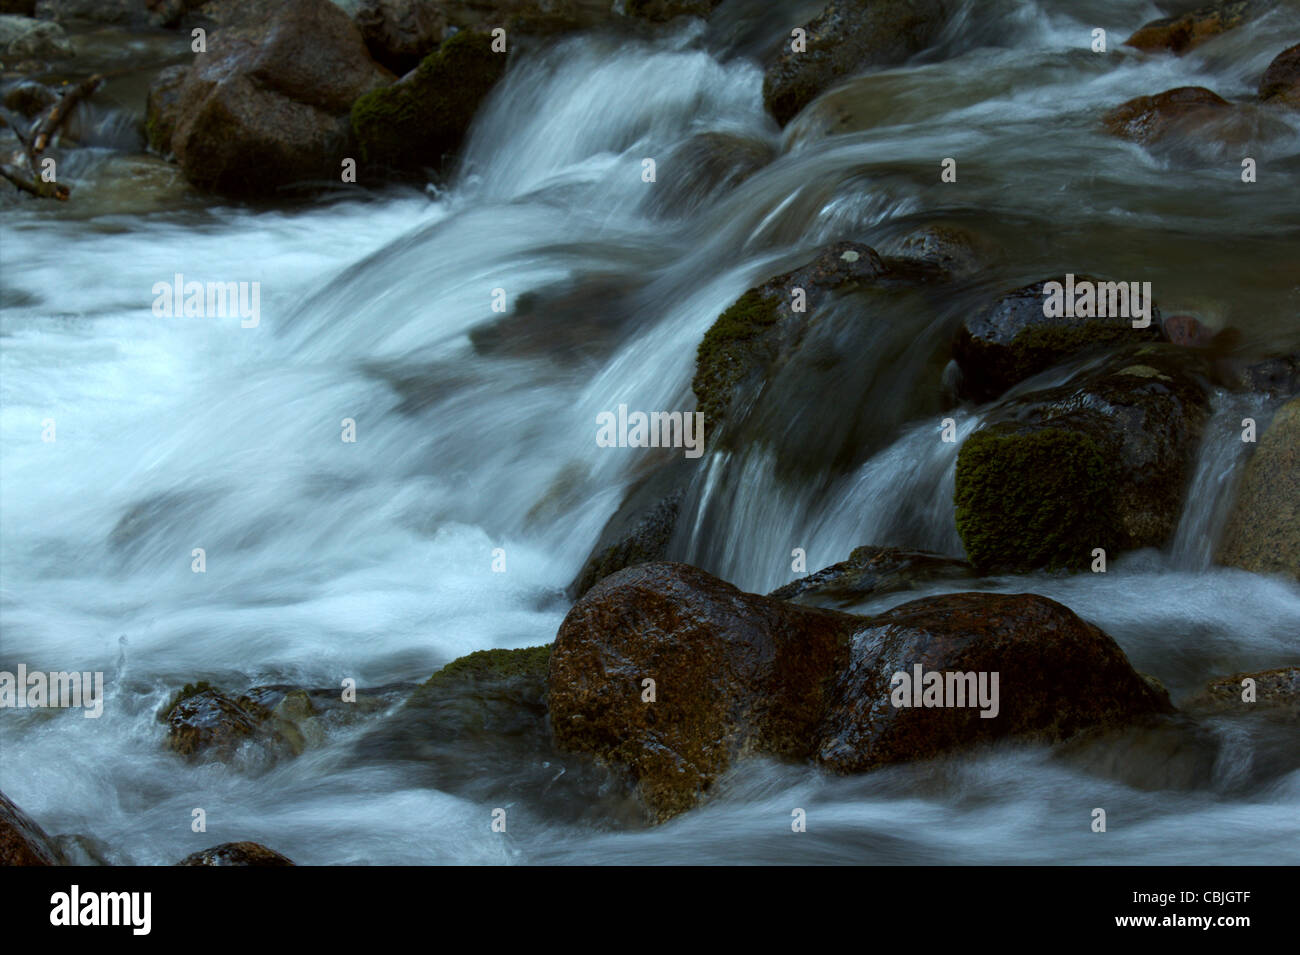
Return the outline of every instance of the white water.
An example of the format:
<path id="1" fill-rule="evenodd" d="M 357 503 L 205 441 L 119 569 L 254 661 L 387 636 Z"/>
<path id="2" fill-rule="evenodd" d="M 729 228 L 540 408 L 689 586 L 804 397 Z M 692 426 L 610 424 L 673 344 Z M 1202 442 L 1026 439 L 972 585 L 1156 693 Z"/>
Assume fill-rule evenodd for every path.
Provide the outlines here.
<path id="1" fill-rule="evenodd" d="M 260 776 L 183 763 L 163 749 L 154 711 L 181 684 L 202 678 L 227 686 L 413 682 L 468 650 L 549 643 L 568 608 L 562 594 L 641 464 L 634 451 L 595 447 L 595 414 L 612 408 L 688 409 L 695 345 L 719 312 L 746 288 L 834 239 L 882 240 L 905 229 L 904 216 L 976 213 L 1003 237 L 1027 280 L 1102 244 L 1094 260 L 1141 266 L 1188 298 L 1214 295 L 1255 340 L 1279 340 L 1295 315 L 1291 274 L 1248 272 L 1300 218 L 1300 191 L 1267 184 L 1209 209 L 1199 198 L 1222 177 L 1205 167 L 1183 172 L 1087 130 L 1102 107 L 1190 81 L 1242 96 L 1281 44 L 1276 22 L 1243 33 L 1221 58 L 1103 61 L 1081 53 L 1093 23 L 1114 23 L 1112 42 L 1155 12 L 1114 3 L 1007 7 L 1000 28 L 975 17 L 968 27 L 1000 50 L 953 38 L 954 60 L 884 74 L 904 90 L 874 129 L 826 140 L 788 129 L 788 152 L 736 190 L 678 220 L 653 216 L 646 184 L 640 166 L 700 130 L 728 130 L 779 146 L 784 138 L 761 110 L 761 71 L 745 59 L 722 62 L 697 44 L 697 29 L 649 47 L 578 40 L 515 68 L 474 129 L 463 177 L 438 199 L 406 193 L 280 212 L 227 208 L 146 215 L 9 210 L 0 234 L 5 307 L 0 312 L 0 668 L 106 670 L 110 693 L 104 717 L 7 711 L 0 723 L 0 789 L 54 833 L 87 835 L 107 862 L 166 863 L 216 842 L 253 838 L 305 863 L 624 861 L 1300 862 L 1300 783 L 1296 742 L 1270 725 L 1212 720 L 1194 750 L 1214 766 L 1190 785 L 1146 755 L 1123 761 L 1117 778 L 1044 749 L 1017 747 L 842 780 L 759 760 L 739 768 L 712 804 L 653 831 L 627 832 L 558 820 L 524 804 L 506 837 L 488 831 L 489 806 L 444 793 L 413 772 L 351 762 L 348 734 Z M 813 570 L 868 542 L 960 552 L 951 524 L 952 447 L 938 442 L 934 415 L 869 391 L 888 437 L 849 465 L 794 483 L 774 477 L 763 448 L 734 458 L 705 458 L 686 558 L 757 592 L 787 582 L 790 548 L 805 547 Z M 1193 499 L 1172 554 L 1130 554 L 1104 576 L 1009 578 L 985 586 L 1052 595 L 1113 634 L 1139 669 L 1162 678 L 1177 700 L 1216 675 L 1297 662 L 1300 587 L 1206 565 L 1204 535 L 1215 533 L 1219 495 Z M 466 334 L 493 322 L 492 289 L 511 297 L 596 272 L 629 291 L 609 308 L 614 327 L 576 362 L 555 347 L 479 356 Z M 262 320 L 154 318 L 151 287 L 179 272 L 192 279 L 261 282 Z M 937 394 L 937 374 L 922 353 L 952 328 L 946 311 L 901 329 L 922 343 L 898 366 L 866 353 L 867 381 L 901 375 L 891 393 Z M 967 192 L 937 195 L 938 160 L 957 151 L 973 171 Z M 1223 445 L 1207 444 L 1195 488 L 1223 482 Z M 1296 136 L 1272 142 L 1273 163 L 1300 156 Z M 1095 805 L 1115 819 L 1104 837 L 1087 829 Z M 808 809 L 809 833 L 790 833 L 791 808 Z M 124 515 L 144 504 L 129 536 L 113 535 Z M 192 808 L 207 809 L 208 832 L 190 832 Z M 357 444 L 340 441 L 342 418 L 357 420 Z M 207 573 L 190 572 L 194 547 L 206 549 Z M 507 573 L 491 572 L 496 547 L 507 552 Z M 953 310 L 990 290 L 977 281 Z M 55 419 L 57 440 L 41 442 L 44 419 Z M 958 411 L 962 435 L 977 425 L 973 412 Z M 1252 237 L 1223 249 L 1221 235 Z"/>

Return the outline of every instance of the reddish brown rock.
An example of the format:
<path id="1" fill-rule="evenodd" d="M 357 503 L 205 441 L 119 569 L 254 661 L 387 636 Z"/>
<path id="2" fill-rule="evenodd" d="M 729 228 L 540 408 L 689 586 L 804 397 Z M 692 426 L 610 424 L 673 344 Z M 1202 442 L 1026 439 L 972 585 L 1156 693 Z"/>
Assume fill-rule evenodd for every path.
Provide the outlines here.
<path id="1" fill-rule="evenodd" d="M 1145 51 L 1166 51 L 1181 55 L 1197 47 L 1219 35 L 1244 23 L 1249 16 L 1250 0 L 1228 0 L 1202 7 L 1179 16 L 1161 18 L 1146 24 L 1128 38 L 1124 44 Z"/>
<path id="2" fill-rule="evenodd" d="M 0 791 L 0 866 L 46 866 L 62 864 L 63 858 L 43 830 Z"/>
<path id="3" fill-rule="evenodd" d="M 1118 106 L 1103 117 L 1103 122 L 1108 131 L 1114 135 L 1146 145 L 1151 145 L 1175 135 L 1195 134 L 1211 122 L 1222 119 L 1231 111 L 1231 104 L 1211 91 L 1202 87 L 1180 87 L 1152 96 L 1137 97 Z"/>
<path id="4" fill-rule="evenodd" d="M 1259 97 L 1261 101 L 1272 104 L 1300 108 L 1300 43 L 1283 51 L 1273 60 L 1263 74 L 1259 86 Z"/>
<path id="5" fill-rule="evenodd" d="M 1218 557 L 1220 563 L 1259 573 L 1281 573 L 1300 580 L 1300 398 L 1294 398 L 1277 411 L 1246 466 L 1233 511 L 1226 526 Z"/>

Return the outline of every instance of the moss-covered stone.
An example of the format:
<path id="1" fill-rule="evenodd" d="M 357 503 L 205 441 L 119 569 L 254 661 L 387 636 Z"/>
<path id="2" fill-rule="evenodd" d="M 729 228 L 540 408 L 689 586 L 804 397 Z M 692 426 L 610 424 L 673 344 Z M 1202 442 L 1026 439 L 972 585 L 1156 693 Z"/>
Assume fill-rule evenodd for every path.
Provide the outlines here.
<path id="1" fill-rule="evenodd" d="M 185 684 L 182 689 L 178 690 L 157 714 L 160 721 L 165 721 L 178 704 L 205 691 L 213 691 L 214 687 L 208 681 L 198 681 L 194 684 L 189 683 Z"/>
<path id="2" fill-rule="evenodd" d="M 963 445 L 958 455 L 955 498 L 957 527 L 970 560 L 977 568 L 1021 571 L 1039 567 L 1054 569 L 1079 569 L 1090 560 L 1093 548 L 1111 546 L 1114 533 L 1107 520 L 1111 509 L 1112 464 L 1104 451 L 1088 435 L 1060 428 L 1027 429 L 1012 422 L 977 431 Z"/>
<path id="3" fill-rule="evenodd" d="M 1284 405 L 1277 411 L 1246 466 L 1233 511 L 1228 521 L 1218 558 L 1220 563 L 1260 573 L 1281 573 L 1300 580 L 1300 397 Z"/>
<path id="4" fill-rule="evenodd" d="M 972 563 L 981 570 L 1076 569 L 1086 566 L 1098 546 L 1111 555 L 1116 551 L 1166 544 L 1176 528 L 1196 452 L 1208 412 L 1207 384 L 1198 358 L 1171 345 L 1150 345 L 1122 351 L 1098 367 L 1082 372 L 1065 385 L 1022 396 L 994 412 L 992 424 L 969 437 L 957 457 L 955 496 L 957 527 Z"/>
<path id="5" fill-rule="evenodd" d="M 731 392 L 743 377 L 752 360 L 749 354 L 755 342 L 778 321 L 779 315 L 775 301 L 758 289 L 751 289 L 720 315 L 701 341 L 697 351 L 696 372 L 691 386 L 697 398 L 697 408 L 705 414 L 706 426 L 722 418 L 731 398 Z"/>
<path id="6" fill-rule="evenodd" d="M 417 69 L 392 86 L 374 90 L 356 100 L 351 110 L 351 124 L 365 163 L 401 170 L 436 167 L 459 146 L 480 104 L 505 71 L 506 54 L 493 52 L 491 34 L 464 30 L 443 42 L 439 49 L 424 58 Z"/>
<path id="7" fill-rule="evenodd" d="M 548 670 L 552 646 L 547 645 L 512 650 L 496 649 L 476 651 L 453 660 L 431 676 L 422 686 L 430 688 L 457 681 L 527 677 L 539 677 L 544 679 Z"/>

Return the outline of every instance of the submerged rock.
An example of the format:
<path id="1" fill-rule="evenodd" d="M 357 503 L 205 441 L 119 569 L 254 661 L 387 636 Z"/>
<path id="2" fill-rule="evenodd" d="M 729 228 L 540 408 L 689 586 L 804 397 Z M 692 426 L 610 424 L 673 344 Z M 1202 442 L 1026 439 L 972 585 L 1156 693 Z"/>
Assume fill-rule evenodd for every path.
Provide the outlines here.
<path id="1" fill-rule="evenodd" d="M 854 772 L 1007 737 L 1057 741 L 1085 729 L 1116 726 L 1172 710 L 1166 697 L 1133 670 L 1110 637 L 1054 601 L 1034 595 L 962 594 L 918 600 L 870 619 L 748 594 L 687 564 L 658 563 L 631 568 L 603 580 L 572 608 L 558 633 L 550 664 L 550 713 L 556 741 L 562 748 L 588 753 L 628 776 L 651 821 L 662 821 L 695 805 L 736 760 L 756 754 L 812 760 L 836 772 Z M 895 694 L 896 672 L 912 677 L 917 666 L 940 674 L 940 686 L 963 694 L 944 707 L 927 703 L 931 680 L 917 686 L 915 703 Z"/>
<path id="2" fill-rule="evenodd" d="M 1039 281 L 1004 294 L 987 309 L 968 318 L 959 329 L 952 349 L 962 373 L 959 394 L 977 401 L 987 401 L 999 396 L 1013 385 L 1085 351 L 1136 342 L 1161 340 L 1160 312 L 1152 302 L 1149 328 L 1133 328 L 1133 319 L 1119 315 L 1117 306 L 1128 302 L 1131 283 L 1110 282 L 1087 275 L 1075 275 L 1074 282 L 1076 289 L 1084 282 L 1092 282 L 1097 294 L 1096 311 L 1105 306 L 1107 317 L 1045 316 L 1045 287 L 1050 280 L 1066 285 L 1066 276 Z"/>
<path id="3" fill-rule="evenodd" d="M 1223 138 L 1232 131 L 1232 125 L 1239 116 L 1229 102 L 1211 91 L 1202 87 L 1180 87 L 1151 96 L 1141 96 L 1125 102 L 1106 113 L 1102 120 L 1104 127 L 1113 135 L 1147 146 L 1153 146 L 1169 140 L 1213 140 Z"/>
<path id="4" fill-rule="evenodd" d="M 73 49 L 63 28 L 55 23 L 17 15 L 0 15 L 0 55 L 11 57 L 48 57 L 61 58 L 73 56 Z"/>
<path id="5" fill-rule="evenodd" d="M 951 278 L 969 278 L 984 272 L 1000 258 L 1000 251 L 990 238 L 965 227 L 941 223 L 933 223 L 921 227 L 902 236 L 897 240 L 881 247 L 879 251 L 888 264 L 894 259 L 917 262 L 936 266 Z"/>
<path id="6" fill-rule="evenodd" d="M 664 159 L 659 168 L 658 184 L 648 200 L 649 208 L 657 214 L 672 216 L 685 215 L 702 207 L 745 181 L 774 158 L 776 150 L 766 141 L 731 133 L 705 132 L 693 136 L 678 146 Z"/>
<path id="7" fill-rule="evenodd" d="M 979 570 L 1024 571 L 1036 568 L 1078 569 L 1090 565 L 1096 547 L 1113 556 L 1117 551 L 1165 544 L 1176 528 L 1186 486 L 1209 409 L 1205 385 L 1189 352 L 1174 350 L 1174 346 L 1149 345 L 1119 353 L 1099 367 L 1082 372 L 1065 385 L 1020 397 L 1000 410 L 987 425 L 967 438 L 958 455 L 955 485 L 956 525 L 970 560 Z"/>
<path id="8" fill-rule="evenodd" d="M 1125 45 L 1146 51 L 1166 51 L 1181 55 L 1201 45 L 1219 35 L 1244 23 L 1251 13 L 1251 0 L 1222 0 L 1179 15 L 1158 19 L 1145 24 L 1125 41 Z"/>
<path id="9" fill-rule="evenodd" d="M 1209 682 L 1203 690 L 1186 701 L 1182 706 L 1186 711 L 1210 715 L 1244 715 L 1261 712 L 1275 718 L 1292 719 L 1300 718 L 1300 666 L 1288 666 L 1259 672 L 1243 673 L 1217 678 Z M 1244 684 L 1247 679 L 1253 681 L 1253 701 L 1245 698 L 1250 692 Z"/>
<path id="10" fill-rule="evenodd" d="M 366 164 L 394 170 L 413 170 L 438 167 L 460 144 L 479 105 L 505 72 L 507 54 L 492 52 L 492 36 L 487 33 L 463 31 L 451 37 L 421 61 L 419 66 L 390 87 L 374 90 L 357 99 L 351 110 L 351 123 Z"/>
<path id="11" fill-rule="evenodd" d="M 964 561 L 933 553 L 886 547 L 863 546 L 853 550 L 847 560 L 834 564 L 771 592 L 768 597 L 809 605 L 843 609 L 877 595 L 913 588 L 919 584 L 936 580 L 949 580 L 972 576 L 972 568 Z"/>
<path id="12" fill-rule="evenodd" d="M 294 866 L 294 862 L 285 856 L 261 844 L 249 841 L 226 843 L 191 854 L 176 864 L 180 866 Z"/>
<path id="13" fill-rule="evenodd" d="M 177 65 L 160 71 L 148 90 L 145 127 L 147 140 L 150 148 L 161 155 L 169 155 L 171 148 L 171 142 L 179 116 L 181 93 L 190 71 L 189 66 Z"/>
<path id="14" fill-rule="evenodd" d="M 348 111 L 359 96 L 393 81 L 393 76 L 370 59 L 360 35 L 344 13 L 327 0 L 285 0 L 269 18 L 225 27 L 209 38 L 209 52 L 196 56 L 185 77 L 173 106 L 169 106 L 171 74 L 160 74 L 148 124 L 159 128 L 151 139 L 161 152 L 165 126 L 175 124 L 168 144 L 191 182 L 202 188 L 230 195 L 267 194 L 294 183 L 317 179 L 338 180 L 349 141 Z"/>
<path id="15" fill-rule="evenodd" d="M 937 38 L 950 12 L 948 0 L 832 0 L 818 16 L 804 26 L 807 37 L 806 50 L 795 53 L 788 30 L 783 39 L 783 51 L 764 76 L 763 93 L 767 108 L 781 125 L 785 125 L 821 92 L 855 74 L 871 68 L 899 65 L 931 45 Z"/>
<path id="16" fill-rule="evenodd" d="M 1217 558 L 1219 563 L 1259 573 L 1282 573 L 1300 580 L 1300 397 L 1288 402 L 1277 411 L 1246 465 L 1234 508 L 1228 522 Z"/>
<path id="17" fill-rule="evenodd" d="M 0 792 L 0 866 L 42 866 L 61 865 L 64 861 L 62 855 L 39 825 Z"/>

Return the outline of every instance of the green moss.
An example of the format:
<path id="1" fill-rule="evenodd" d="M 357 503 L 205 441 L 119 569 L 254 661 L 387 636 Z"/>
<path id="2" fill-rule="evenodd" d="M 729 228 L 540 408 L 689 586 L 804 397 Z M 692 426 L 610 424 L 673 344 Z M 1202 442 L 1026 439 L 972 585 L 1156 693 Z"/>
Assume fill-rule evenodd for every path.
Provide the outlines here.
<path id="1" fill-rule="evenodd" d="M 546 677 L 548 670 L 552 645 L 511 650 L 496 649 L 477 651 L 453 660 L 431 676 L 422 686 L 432 687 L 452 681 L 520 677 Z"/>
<path id="2" fill-rule="evenodd" d="M 439 165 L 444 155 L 458 148 L 479 105 L 506 69 L 506 54 L 491 51 L 491 35 L 463 30 L 444 41 L 440 48 L 424 58 L 411 77 L 391 86 L 369 92 L 354 102 L 351 113 L 352 127 L 365 162 L 405 169 Z"/>
<path id="3" fill-rule="evenodd" d="M 1111 504 L 1115 470 L 1110 458 L 1094 440 L 1082 432 L 1054 427 L 1027 429 L 1010 423 L 979 430 L 966 441 L 958 455 L 955 495 L 957 528 L 971 562 L 980 570 L 1080 569 L 1091 564 L 1093 548 L 1101 547 L 1111 551 L 1115 537 Z"/>
<path id="4" fill-rule="evenodd" d="M 768 332 L 780 317 L 775 301 L 764 295 L 760 289 L 750 289 L 718 318 L 702 339 L 697 351 L 696 372 L 691 386 L 697 399 L 697 408 L 705 414 L 706 429 L 717 429 L 732 398 L 732 392 L 750 366 L 754 342 Z"/>

